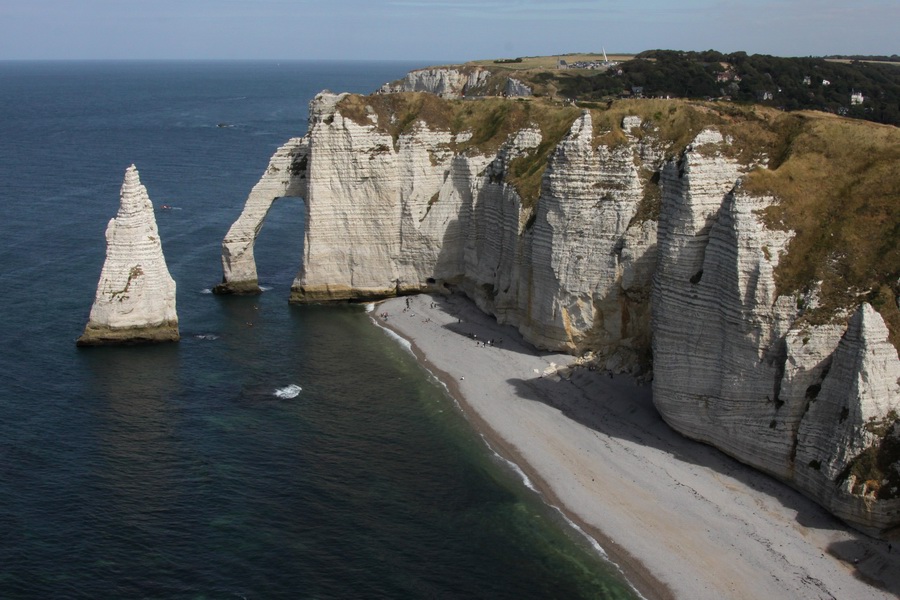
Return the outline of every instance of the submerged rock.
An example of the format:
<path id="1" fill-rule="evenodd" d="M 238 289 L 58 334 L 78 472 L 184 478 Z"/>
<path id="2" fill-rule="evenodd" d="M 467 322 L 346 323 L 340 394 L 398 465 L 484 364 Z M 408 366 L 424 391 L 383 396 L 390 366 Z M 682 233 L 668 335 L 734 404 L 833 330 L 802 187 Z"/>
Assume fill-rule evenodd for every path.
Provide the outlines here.
<path id="1" fill-rule="evenodd" d="M 169 273 L 163 253 L 152 204 L 145 187 L 141 184 L 136 166 L 131 165 L 126 171 L 120 195 L 120 205 L 116 217 L 110 220 L 106 231 L 107 251 L 90 316 L 83 334 L 77 341 L 78 346 L 176 341 L 180 339 L 176 309 L 176 285 Z"/>

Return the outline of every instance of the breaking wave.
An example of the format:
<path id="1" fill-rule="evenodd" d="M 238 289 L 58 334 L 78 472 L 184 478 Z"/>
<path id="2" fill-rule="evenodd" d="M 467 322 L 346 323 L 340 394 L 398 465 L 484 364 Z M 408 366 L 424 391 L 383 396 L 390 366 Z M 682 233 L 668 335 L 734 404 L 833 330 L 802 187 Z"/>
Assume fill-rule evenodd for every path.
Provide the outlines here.
<path id="1" fill-rule="evenodd" d="M 290 384 L 290 385 L 277 389 L 274 393 L 275 396 L 281 399 L 290 399 L 294 398 L 298 396 L 302 390 L 301 386 L 294 384 Z"/>

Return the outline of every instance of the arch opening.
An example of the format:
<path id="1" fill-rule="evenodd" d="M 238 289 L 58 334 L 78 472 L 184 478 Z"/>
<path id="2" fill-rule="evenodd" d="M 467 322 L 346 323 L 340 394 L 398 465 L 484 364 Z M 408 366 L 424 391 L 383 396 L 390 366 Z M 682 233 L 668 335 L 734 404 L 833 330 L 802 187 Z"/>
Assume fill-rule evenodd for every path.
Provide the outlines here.
<path id="1" fill-rule="evenodd" d="M 262 290 L 268 289 L 289 290 L 302 262 L 307 214 L 304 198 L 297 196 L 285 196 L 276 198 L 262 223 L 255 241 L 254 250 L 257 272 L 258 284 Z"/>

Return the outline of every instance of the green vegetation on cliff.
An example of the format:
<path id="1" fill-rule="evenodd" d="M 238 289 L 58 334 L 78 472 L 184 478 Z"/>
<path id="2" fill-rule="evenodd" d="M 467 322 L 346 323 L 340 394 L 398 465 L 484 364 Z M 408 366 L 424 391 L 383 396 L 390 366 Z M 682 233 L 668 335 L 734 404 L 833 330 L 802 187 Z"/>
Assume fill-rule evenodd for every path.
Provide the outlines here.
<path id="1" fill-rule="evenodd" d="M 889 499 L 900 498 L 900 472 L 896 467 L 900 462 L 900 418 L 895 411 L 890 411 L 884 420 L 871 420 L 865 426 L 866 430 L 876 436 L 876 442 L 853 459 L 839 476 L 837 481 L 844 482 L 852 475 L 854 478 L 853 493 L 874 493 L 877 499 Z"/>

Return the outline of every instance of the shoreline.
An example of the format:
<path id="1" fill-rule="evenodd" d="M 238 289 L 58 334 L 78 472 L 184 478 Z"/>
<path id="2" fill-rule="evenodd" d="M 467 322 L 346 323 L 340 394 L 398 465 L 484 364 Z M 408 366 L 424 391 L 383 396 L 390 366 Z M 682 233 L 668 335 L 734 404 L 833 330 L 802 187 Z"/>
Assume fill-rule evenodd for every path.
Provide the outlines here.
<path id="1" fill-rule="evenodd" d="M 561 378 L 555 371 L 575 357 L 533 349 L 512 327 L 500 325 L 463 296 L 417 295 L 381 301 L 370 317 L 409 343 L 417 360 L 445 385 L 469 421 L 497 454 L 517 465 L 548 503 L 595 541 L 635 589 L 647 599 L 755 597 L 761 596 L 891 598 L 900 593 L 900 547 L 889 553 L 885 543 L 852 530 L 785 485 L 731 459 L 711 447 L 683 438 L 665 425 L 652 406 L 649 386 L 638 386 L 631 378 L 578 369 L 568 378 Z M 496 340 L 494 345 L 480 345 L 476 340 Z"/>
<path id="2" fill-rule="evenodd" d="M 619 546 L 601 531 L 567 509 L 545 481 L 525 460 L 512 444 L 506 442 L 476 410 L 467 402 L 456 381 L 449 374 L 430 362 L 414 340 L 407 338 L 388 322 L 376 318 L 376 324 L 392 332 L 410 345 L 410 350 L 422 367 L 427 370 L 443 383 L 467 420 L 482 437 L 490 450 L 519 470 L 521 475 L 528 480 L 547 505 L 560 511 L 569 522 L 579 528 L 581 534 L 597 544 L 607 560 L 614 564 L 636 592 L 646 600 L 672 600 L 676 598 L 670 589 L 652 575 L 645 565 Z"/>

